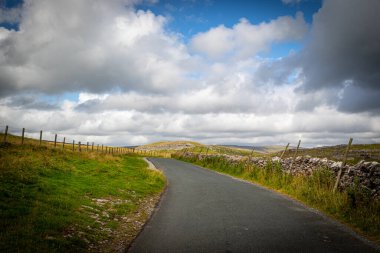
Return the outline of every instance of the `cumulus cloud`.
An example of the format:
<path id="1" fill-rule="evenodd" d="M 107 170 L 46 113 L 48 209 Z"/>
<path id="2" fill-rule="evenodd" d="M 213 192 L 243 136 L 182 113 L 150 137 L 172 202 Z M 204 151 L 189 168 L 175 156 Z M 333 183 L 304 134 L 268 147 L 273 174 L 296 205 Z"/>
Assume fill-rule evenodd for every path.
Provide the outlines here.
<path id="1" fill-rule="evenodd" d="M 353 1 L 337 0 L 335 1 L 325 1 L 321 9 L 314 16 L 310 38 L 298 60 L 303 69 L 304 85 L 299 89 L 300 93 L 313 93 L 317 91 L 324 91 L 327 97 L 331 97 L 326 103 L 336 106 L 339 110 L 349 112 L 360 112 L 371 111 L 375 113 L 380 113 L 380 102 L 378 98 L 380 94 L 380 73 L 379 69 L 380 63 L 380 31 L 375 24 L 380 23 L 380 2 L 376 0 Z M 316 107 L 322 102 L 316 100 Z M 332 93 L 336 96 L 327 95 Z"/>
<path id="2" fill-rule="evenodd" d="M 0 120 L 17 128 L 25 127 L 36 134 L 41 128 L 52 137 L 55 131 L 71 139 L 116 145 L 132 145 L 161 140 L 192 139 L 207 143 L 276 144 L 295 142 L 301 137 L 306 146 L 345 143 L 348 135 L 354 137 L 356 142 L 380 142 L 379 107 L 379 70 L 379 33 L 376 29 L 378 4 L 367 0 L 360 4 L 353 1 L 325 1 L 321 10 L 315 15 L 310 33 L 302 15 L 279 17 L 268 22 L 253 24 L 244 18 L 230 28 L 222 24 L 194 36 L 187 45 L 178 34 L 174 34 L 165 29 L 168 19 L 148 11 L 137 10 L 136 1 L 117 0 L 113 1 L 72 0 L 66 1 L 28 0 L 21 8 L 19 31 L 0 28 Z M 258 53 L 271 49 L 274 43 L 302 40 L 306 36 L 304 48 L 278 59 L 258 58 Z M 78 96 L 67 99 L 63 94 L 73 91 Z"/>
<path id="3" fill-rule="evenodd" d="M 2 101 L 5 105 L 10 107 L 24 109 L 24 108 L 42 110 L 42 111 L 47 110 L 55 110 L 60 109 L 58 105 L 54 103 L 50 103 L 46 101 L 41 100 L 41 99 L 38 95 L 34 94 L 19 94 L 21 95 L 11 96 L 13 97 L 8 97 Z"/>
<path id="4" fill-rule="evenodd" d="M 213 28 L 206 32 L 200 33 L 194 36 L 191 42 L 192 48 L 196 51 L 206 55 L 214 59 L 219 59 L 233 56 L 239 59 L 253 57 L 258 53 L 264 51 L 269 50 L 271 44 L 276 42 L 293 41 L 302 39 L 307 30 L 307 26 L 304 20 L 302 13 L 297 13 L 295 18 L 287 16 L 280 17 L 267 23 L 264 22 L 257 25 L 252 24 L 246 19 L 241 19 L 239 23 L 230 28 L 228 28 L 223 25 Z"/>
<path id="5" fill-rule="evenodd" d="M 47 93 L 59 93 L 65 91 L 83 91 L 102 92 L 113 89 L 132 90 L 140 90 L 148 92 L 164 92 L 168 90 L 180 89 L 187 82 L 183 77 L 193 65 L 186 50 L 175 34 L 169 34 L 164 30 L 165 18 L 154 14 L 149 11 L 136 11 L 127 1 L 56 1 L 38 0 L 25 2 L 23 9 L 23 17 L 19 25 L 21 31 L 10 31 L 4 28 L 0 28 L 0 80 L 1 94 L 7 94 L 24 90 L 39 91 Z"/>

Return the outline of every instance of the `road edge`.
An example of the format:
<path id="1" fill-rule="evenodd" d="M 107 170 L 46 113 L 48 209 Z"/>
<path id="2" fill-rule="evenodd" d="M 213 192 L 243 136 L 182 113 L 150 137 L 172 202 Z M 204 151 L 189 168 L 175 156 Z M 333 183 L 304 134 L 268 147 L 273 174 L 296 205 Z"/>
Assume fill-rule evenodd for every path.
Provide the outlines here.
<path id="1" fill-rule="evenodd" d="M 162 171 L 160 170 L 151 162 L 151 160 L 150 162 L 148 158 L 144 157 L 143 159 L 148 165 L 148 169 L 154 170 L 157 171 Z"/>
<path id="2" fill-rule="evenodd" d="M 151 212 L 149 216 L 146 220 L 144 224 L 141 228 L 140 230 L 129 244 L 124 250 L 123 252 L 127 253 L 134 244 L 136 240 L 140 235 L 143 231 L 148 223 L 149 223 L 160 208 L 160 206 L 165 195 L 166 195 L 169 183 L 168 179 L 166 178 L 164 173 L 152 162 L 149 159 L 149 158 L 144 157 L 143 160 L 148 163 L 148 169 L 154 170 L 157 171 L 162 172 L 165 178 L 165 186 L 163 190 L 160 194 L 157 202 L 155 203 L 153 211 Z"/>

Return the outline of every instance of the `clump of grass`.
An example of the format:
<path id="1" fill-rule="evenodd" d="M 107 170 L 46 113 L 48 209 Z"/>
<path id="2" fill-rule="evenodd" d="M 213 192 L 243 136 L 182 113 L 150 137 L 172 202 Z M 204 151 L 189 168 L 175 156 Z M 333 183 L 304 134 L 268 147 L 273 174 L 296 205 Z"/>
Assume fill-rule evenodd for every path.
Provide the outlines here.
<path id="1" fill-rule="evenodd" d="M 359 232 L 378 242 L 380 241 L 380 202 L 370 198 L 369 192 L 362 188 L 357 183 L 351 188 L 333 193 L 333 188 L 335 180 L 333 173 L 325 167 L 315 171 L 311 176 L 297 175 L 291 175 L 282 171 L 280 163 L 268 161 L 264 168 L 260 168 L 252 165 L 248 165 L 246 161 L 241 161 L 231 162 L 221 156 L 214 156 L 206 157 L 200 160 L 197 155 L 189 156 L 182 156 L 178 154 L 172 157 L 189 162 L 220 172 L 251 181 L 286 194 L 343 222 L 349 225 Z"/>
<path id="2" fill-rule="evenodd" d="M 135 156 L 101 154 L 101 153 L 74 152 L 29 144 L 21 146 L 7 143 L 0 146 L 0 252 L 75 252 L 86 251 L 90 245 L 94 245 L 109 238 L 111 231 L 119 229 L 119 219 L 136 211 L 142 200 L 162 191 L 164 184 L 164 178 L 162 174 L 148 169 L 146 164 L 142 159 Z"/>

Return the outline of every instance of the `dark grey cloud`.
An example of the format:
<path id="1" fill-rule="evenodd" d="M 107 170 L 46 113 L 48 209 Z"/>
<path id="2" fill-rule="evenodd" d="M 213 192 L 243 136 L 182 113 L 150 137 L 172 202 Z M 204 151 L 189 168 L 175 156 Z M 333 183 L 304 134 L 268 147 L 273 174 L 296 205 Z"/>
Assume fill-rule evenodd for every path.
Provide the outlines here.
<path id="1" fill-rule="evenodd" d="M 380 30 L 378 26 L 380 22 L 380 0 L 365 0 L 361 1 L 351 0 L 324 1 L 322 8 L 314 15 L 313 24 L 309 40 L 298 59 L 302 67 L 305 80 L 304 84 L 298 91 L 302 93 L 311 93 L 322 90 L 329 92 L 335 92 L 336 96 L 327 103 L 337 106 L 339 110 L 350 112 L 362 112 L 367 111 L 378 112 L 380 108 L 380 100 L 377 96 L 380 92 Z"/>
<path id="2" fill-rule="evenodd" d="M 24 109 L 34 109 L 43 111 L 50 110 L 55 110 L 59 109 L 59 106 L 55 103 L 53 104 L 46 101 L 41 100 L 41 97 L 37 95 L 20 95 L 16 96 L 8 97 L 7 100 L 6 105 L 10 107 Z"/>
<path id="3" fill-rule="evenodd" d="M 380 88 L 362 87 L 352 85 L 345 88 L 343 95 L 343 99 L 338 103 L 338 109 L 345 112 L 361 112 L 366 111 L 375 114 L 380 114 Z M 380 85 L 380 83 L 377 84 Z"/>

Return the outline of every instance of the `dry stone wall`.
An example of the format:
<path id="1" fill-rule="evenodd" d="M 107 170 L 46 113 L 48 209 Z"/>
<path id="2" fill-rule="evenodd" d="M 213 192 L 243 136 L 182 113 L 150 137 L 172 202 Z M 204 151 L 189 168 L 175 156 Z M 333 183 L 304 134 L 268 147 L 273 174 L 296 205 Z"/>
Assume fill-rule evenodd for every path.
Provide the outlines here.
<path id="1" fill-rule="evenodd" d="M 233 163 L 245 160 L 248 164 L 250 163 L 260 168 L 264 168 L 268 162 L 279 162 L 283 171 L 295 175 L 304 175 L 309 176 L 316 170 L 323 168 L 331 170 L 336 176 L 343 163 L 341 162 L 333 161 L 326 158 L 318 158 L 307 156 L 299 156 L 294 159 L 292 157 L 284 159 L 280 159 L 279 157 L 274 157 L 270 160 L 263 158 L 254 157 L 249 159 L 246 157 L 241 156 L 221 155 L 229 161 Z M 347 188 L 353 186 L 357 182 L 359 186 L 368 190 L 373 198 L 380 200 L 380 163 L 376 162 L 366 162 L 362 161 L 354 165 L 345 165 L 343 168 L 343 173 L 339 184 L 341 188 Z M 203 159 L 207 156 L 203 154 L 198 154 L 198 159 Z M 185 153 L 184 156 L 195 156 L 191 153 Z M 208 157 L 217 155 L 207 155 Z"/>

